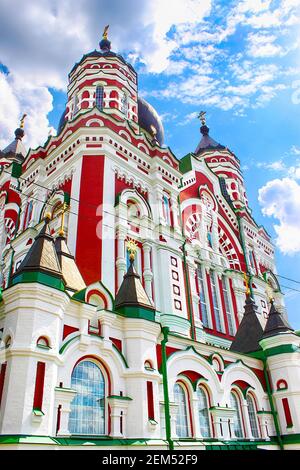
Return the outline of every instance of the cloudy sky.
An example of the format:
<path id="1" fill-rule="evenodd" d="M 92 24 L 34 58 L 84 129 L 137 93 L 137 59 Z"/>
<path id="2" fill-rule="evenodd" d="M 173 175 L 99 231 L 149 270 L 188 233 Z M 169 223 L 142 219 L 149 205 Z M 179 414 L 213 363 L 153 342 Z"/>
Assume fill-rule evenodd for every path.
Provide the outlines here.
<path id="1" fill-rule="evenodd" d="M 114 50 L 120 53 L 134 65 L 139 74 L 139 93 L 153 104 L 163 118 L 166 134 L 166 141 L 178 158 L 195 149 L 200 138 L 197 114 L 202 109 L 206 110 L 212 137 L 235 152 L 241 161 L 253 214 L 257 222 L 264 225 L 273 238 L 276 246 L 277 266 L 282 288 L 286 295 L 286 303 L 293 326 L 300 329 L 300 277 L 300 28 L 300 0 L 75 0 L 0 0 L 0 149 L 9 143 L 22 113 L 27 111 L 26 133 L 26 146 L 35 147 L 45 141 L 50 130 L 54 133 L 66 101 L 67 73 L 83 54 L 97 48 L 104 25 L 110 24 L 110 37 Z M 299 281 L 291 282 L 283 277 Z"/>

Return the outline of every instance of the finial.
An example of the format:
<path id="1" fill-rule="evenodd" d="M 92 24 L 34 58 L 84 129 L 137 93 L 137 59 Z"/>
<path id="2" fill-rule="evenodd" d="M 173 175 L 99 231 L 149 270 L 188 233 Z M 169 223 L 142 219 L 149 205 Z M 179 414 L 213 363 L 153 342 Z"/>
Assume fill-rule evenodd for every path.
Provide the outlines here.
<path id="1" fill-rule="evenodd" d="M 250 287 L 250 282 L 249 284 L 250 279 L 249 275 L 247 273 L 243 273 L 243 275 L 245 283 L 246 291 L 246 295 L 247 297 L 250 296 L 251 292 Z"/>
<path id="2" fill-rule="evenodd" d="M 100 48 L 103 53 L 108 53 L 111 49 L 111 43 L 108 39 L 108 33 L 109 25 L 108 25 L 106 26 L 105 26 L 102 37 L 102 39 L 99 44 Z"/>
<path id="3" fill-rule="evenodd" d="M 127 242 L 127 250 L 129 253 L 129 257 L 131 264 L 135 260 L 135 256 L 137 251 L 137 244 L 134 240 L 130 239 Z"/>
<path id="4" fill-rule="evenodd" d="M 64 225 L 65 217 L 65 213 L 68 209 L 68 204 L 64 203 L 63 204 L 61 215 L 61 225 L 58 233 L 59 235 L 59 236 L 63 237 L 65 236 Z"/>
<path id="5" fill-rule="evenodd" d="M 47 212 L 45 215 L 45 222 L 48 223 L 49 223 L 50 219 L 51 221 L 52 216 L 50 212 Z"/>
<path id="6" fill-rule="evenodd" d="M 20 121 L 20 129 L 24 129 L 24 123 L 25 119 L 27 116 L 27 114 L 23 114 L 23 115 Z"/>
<path id="7" fill-rule="evenodd" d="M 206 113 L 205 111 L 201 111 L 198 116 L 198 120 L 199 118 L 203 127 L 204 126 L 206 125 Z"/>
<path id="8" fill-rule="evenodd" d="M 106 25 L 104 29 L 103 36 L 102 36 L 104 40 L 107 40 L 108 38 L 108 33 L 109 25 Z"/>

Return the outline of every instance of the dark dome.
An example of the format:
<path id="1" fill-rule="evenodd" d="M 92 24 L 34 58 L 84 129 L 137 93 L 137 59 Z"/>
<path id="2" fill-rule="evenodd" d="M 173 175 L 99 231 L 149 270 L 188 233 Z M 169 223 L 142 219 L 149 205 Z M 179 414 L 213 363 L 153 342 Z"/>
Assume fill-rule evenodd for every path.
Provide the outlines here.
<path id="1" fill-rule="evenodd" d="M 164 130 L 161 119 L 155 109 L 147 102 L 143 98 L 138 98 L 138 123 L 142 129 L 143 129 L 148 133 L 153 136 L 153 127 L 156 131 L 156 138 L 161 147 L 164 141 Z"/>
<path id="2" fill-rule="evenodd" d="M 62 114 L 59 122 L 57 131 L 57 135 L 59 135 L 63 128 L 66 122 L 66 110 L 64 110 Z"/>

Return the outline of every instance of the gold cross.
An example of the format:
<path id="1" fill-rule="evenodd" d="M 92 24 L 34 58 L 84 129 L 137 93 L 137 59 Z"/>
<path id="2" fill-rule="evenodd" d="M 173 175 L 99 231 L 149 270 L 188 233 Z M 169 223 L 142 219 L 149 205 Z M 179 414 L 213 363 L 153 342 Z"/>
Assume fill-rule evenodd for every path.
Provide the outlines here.
<path id="1" fill-rule="evenodd" d="M 67 203 L 63 203 L 63 205 L 61 215 L 61 226 L 59 232 L 59 236 L 64 236 L 65 234 L 64 229 L 65 213 L 69 208 L 68 204 Z"/>
<path id="2" fill-rule="evenodd" d="M 103 34 L 103 39 L 107 40 L 108 38 L 108 33 L 109 25 L 105 26 Z"/>
<path id="3" fill-rule="evenodd" d="M 246 293 L 247 296 L 250 295 L 251 291 L 250 289 L 250 285 L 249 280 L 250 282 L 250 277 L 245 273 L 243 273 L 244 281 L 245 281 Z"/>
<path id="4" fill-rule="evenodd" d="M 130 261 L 134 261 L 137 250 L 137 244 L 134 240 L 130 239 L 129 239 L 126 244 L 127 250 L 128 251 L 130 255 L 129 254 Z"/>

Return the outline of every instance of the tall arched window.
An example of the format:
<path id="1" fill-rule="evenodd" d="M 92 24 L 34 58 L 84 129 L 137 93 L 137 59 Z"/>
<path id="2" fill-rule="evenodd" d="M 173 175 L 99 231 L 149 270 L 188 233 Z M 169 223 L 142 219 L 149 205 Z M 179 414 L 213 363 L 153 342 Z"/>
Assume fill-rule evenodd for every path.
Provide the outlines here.
<path id="1" fill-rule="evenodd" d="M 96 97 L 95 104 L 96 102 L 96 107 L 101 111 L 103 110 L 104 96 L 104 90 L 103 86 L 99 86 L 99 84 L 96 88 Z"/>
<path id="2" fill-rule="evenodd" d="M 199 290 L 200 305 L 201 317 L 203 325 L 203 326 L 207 327 L 209 326 L 208 315 L 208 309 L 206 297 L 204 281 L 203 277 L 202 266 L 199 265 L 197 269 L 197 274 Z"/>
<path id="3" fill-rule="evenodd" d="M 254 400 L 252 396 L 248 394 L 246 400 L 247 401 L 249 418 L 251 431 L 254 438 L 258 438 L 260 437 L 259 433 L 257 420 L 256 411 Z"/>
<path id="4" fill-rule="evenodd" d="M 71 404 L 71 409 L 69 421 L 69 430 L 71 434 L 96 435 L 101 435 L 105 434 L 105 383 L 103 375 L 99 367 L 92 361 L 87 360 L 79 363 L 73 370 L 71 381 L 71 388 L 77 391 L 77 394 L 74 398 Z"/>
<path id="5" fill-rule="evenodd" d="M 237 396 L 236 397 L 235 393 L 231 392 L 230 397 L 231 407 L 235 410 L 234 423 L 234 430 L 235 436 L 239 438 L 243 438 L 242 424 L 241 421 L 241 412 Z"/>
<path id="6" fill-rule="evenodd" d="M 200 386 L 197 390 L 198 406 L 198 411 L 199 421 L 201 436 L 204 437 L 209 437 L 211 436 L 209 420 L 208 403 L 207 397 L 205 391 Z"/>
<path id="7" fill-rule="evenodd" d="M 177 435 L 181 438 L 185 438 L 189 436 L 188 423 L 188 417 L 187 410 L 186 395 L 184 390 L 181 384 L 176 383 L 174 387 L 174 398 L 175 402 L 178 406 L 176 425 L 176 431 Z"/>

